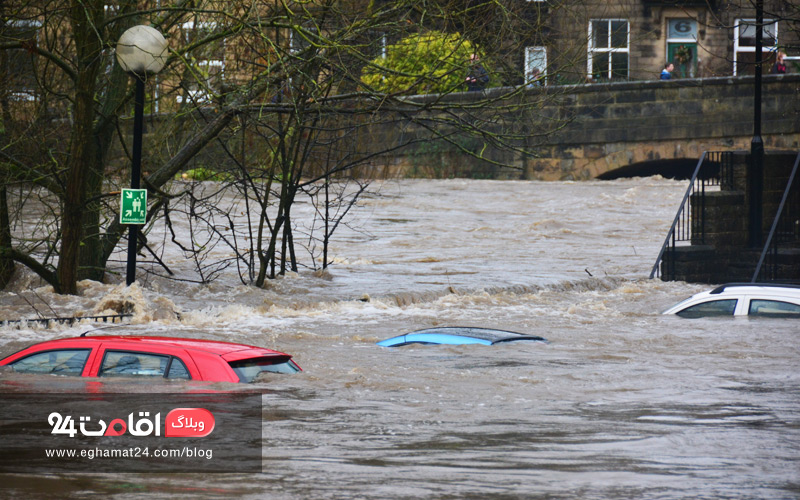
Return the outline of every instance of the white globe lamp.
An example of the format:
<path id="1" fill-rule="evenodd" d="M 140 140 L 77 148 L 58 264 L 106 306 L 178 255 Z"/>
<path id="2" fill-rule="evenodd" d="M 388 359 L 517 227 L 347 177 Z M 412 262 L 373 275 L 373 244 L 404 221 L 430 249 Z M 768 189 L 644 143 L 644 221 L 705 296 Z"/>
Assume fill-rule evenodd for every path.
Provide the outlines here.
<path id="1" fill-rule="evenodd" d="M 158 73 L 165 65 L 168 53 L 168 43 L 160 32 L 154 28 L 144 25 L 139 25 L 128 29 L 122 35 L 117 43 L 116 52 L 117 60 L 122 68 L 127 72 L 142 76 Z"/>

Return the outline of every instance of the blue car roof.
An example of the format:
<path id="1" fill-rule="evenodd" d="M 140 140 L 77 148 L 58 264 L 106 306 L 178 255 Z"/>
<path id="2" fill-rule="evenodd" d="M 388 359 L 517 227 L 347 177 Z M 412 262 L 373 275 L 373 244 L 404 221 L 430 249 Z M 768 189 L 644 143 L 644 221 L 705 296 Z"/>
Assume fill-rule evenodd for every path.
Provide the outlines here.
<path id="1" fill-rule="evenodd" d="M 398 336 L 378 342 L 377 344 L 386 347 L 396 347 L 413 343 L 428 344 L 448 344 L 453 345 L 472 344 L 491 345 L 504 342 L 515 341 L 539 341 L 546 342 L 546 339 L 542 337 L 501 330 L 472 327 L 439 327 L 437 328 L 425 329 Z"/>

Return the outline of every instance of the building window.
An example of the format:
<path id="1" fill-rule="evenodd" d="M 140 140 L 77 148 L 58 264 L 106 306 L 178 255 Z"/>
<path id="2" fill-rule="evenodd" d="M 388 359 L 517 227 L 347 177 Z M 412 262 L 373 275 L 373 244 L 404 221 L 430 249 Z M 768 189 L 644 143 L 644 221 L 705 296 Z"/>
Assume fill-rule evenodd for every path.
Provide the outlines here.
<path id="1" fill-rule="evenodd" d="M 316 36 L 318 32 L 318 28 L 311 26 L 313 27 L 303 28 L 304 33 L 299 33 L 295 30 L 291 30 L 289 33 L 290 39 L 290 52 L 295 55 L 299 54 L 313 46 L 313 41 L 309 38 Z"/>
<path id="2" fill-rule="evenodd" d="M 30 20 L 14 20 L 6 23 L 2 28 L 1 41 L 21 44 L 23 48 L 7 50 L 3 72 L 7 76 L 6 89 L 11 99 L 34 101 L 37 96 L 38 80 L 36 72 L 35 55 L 27 47 L 33 48 L 37 45 L 42 22 Z"/>
<path id="3" fill-rule="evenodd" d="M 547 63 L 547 52 L 546 47 L 525 47 L 525 83 L 529 86 L 540 86 L 545 84 Z"/>
<path id="4" fill-rule="evenodd" d="M 674 76 L 685 78 L 690 77 L 694 77 L 696 74 L 698 58 L 697 55 L 697 21 L 693 19 L 677 18 L 679 19 L 669 19 L 667 23 L 667 61 L 674 64 Z"/>
<path id="5" fill-rule="evenodd" d="M 629 74 L 629 24 L 627 20 L 613 19 L 604 19 L 600 20 L 591 20 L 589 24 L 588 69 L 589 76 L 596 80 L 604 80 L 627 79 Z"/>
<path id="6" fill-rule="evenodd" d="M 361 48 L 363 46 L 362 52 L 366 59 L 373 60 L 379 58 L 385 59 L 388 55 L 388 46 L 389 46 L 387 33 L 382 31 L 367 31 L 357 42 Z M 353 64 L 358 64 L 355 60 Z"/>
<path id="7" fill-rule="evenodd" d="M 757 29 L 755 19 L 738 19 L 734 27 L 734 53 L 733 76 L 740 75 L 754 74 L 756 58 L 755 50 Z M 762 29 L 762 48 L 763 66 L 768 70 L 772 63 L 770 55 L 776 53 L 778 46 L 778 22 L 765 19 Z"/>
<path id="8" fill-rule="evenodd" d="M 177 97 L 178 102 L 209 103 L 213 95 L 220 90 L 225 68 L 225 62 L 224 58 L 225 48 L 224 39 L 210 40 L 186 54 L 186 66 L 182 81 L 183 93 Z M 198 22 L 190 21 L 182 25 L 183 40 L 187 45 L 197 43 L 209 38 L 217 27 L 215 22 Z"/>

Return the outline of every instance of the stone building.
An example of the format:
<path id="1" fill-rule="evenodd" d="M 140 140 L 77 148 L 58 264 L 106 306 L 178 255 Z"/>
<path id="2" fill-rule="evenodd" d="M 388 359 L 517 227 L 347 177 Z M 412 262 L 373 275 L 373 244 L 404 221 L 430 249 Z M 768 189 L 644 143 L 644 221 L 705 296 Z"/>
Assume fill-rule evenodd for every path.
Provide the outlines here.
<path id="1" fill-rule="evenodd" d="M 752 0 L 504 0 L 491 8 L 505 12 L 490 40 L 480 38 L 471 22 L 490 24 L 493 20 L 475 19 L 483 14 L 466 14 L 463 22 L 441 27 L 445 30 L 458 31 L 482 48 L 485 53 L 498 62 L 495 85 L 552 84 L 658 79 L 666 61 L 675 63 L 674 78 L 752 75 L 755 61 L 755 11 Z M 185 54 L 187 72 L 163 79 L 154 97 L 172 92 L 173 105 L 191 100 L 197 103 L 210 103 L 229 82 L 234 83 L 258 70 L 284 48 L 288 54 L 297 53 L 310 43 L 306 34 L 313 30 L 313 13 L 281 24 L 285 27 L 265 29 L 262 35 L 269 43 L 269 50 L 254 50 L 253 40 L 224 33 L 230 23 L 212 10 L 203 9 L 169 26 L 171 48 L 190 47 L 208 37 L 215 39 Z M 65 23 L 47 29 L 39 9 L 28 7 L 6 17 L 0 27 L 1 68 L 11 100 L 34 100 L 47 70 L 32 65 L 32 48 L 50 45 Z M 791 72 L 800 72 L 800 11 L 795 0 L 764 0 L 764 51 L 768 71 L 779 48 L 787 53 Z M 365 53 L 376 55 L 384 53 L 387 46 L 414 29 L 412 12 L 401 27 L 376 24 L 371 40 L 364 40 Z M 115 2 L 108 1 L 105 10 L 105 24 L 120 14 Z M 480 12 L 486 7 L 480 2 L 467 2 L 471 7 L 464 12 Z M 365 1 L 340 2 L 352 9 L 367 8 Z M 148 10 L 153 2 L 144 0 L 140 7 Z M 156 6 L 166 7 L 168 3 L 156 1 Z"/>
<path id="2" fill-rule="evenodd" d="M 547 83 L 581 83 L 586 81 L 637 80 L 657 79 L 666 62 L 674 62 L 673 78 L 747 75 L 754 73 L 755 50 L 755 8 L 753 2 L 745 0 L 593 0 L 553 1 L 528 1 L 528 18 L 540 18 L 545 30 L 529 39 L 523 53 L 517 57 L 529 80 L 540 74 L 545 74 Z M 796 2 L 785 0 L 764 0 L 763 48 L 768 72 L 778 50 L 787 51 L 789 64 L 800 63 L 799 25 L 800 15 Z"/>

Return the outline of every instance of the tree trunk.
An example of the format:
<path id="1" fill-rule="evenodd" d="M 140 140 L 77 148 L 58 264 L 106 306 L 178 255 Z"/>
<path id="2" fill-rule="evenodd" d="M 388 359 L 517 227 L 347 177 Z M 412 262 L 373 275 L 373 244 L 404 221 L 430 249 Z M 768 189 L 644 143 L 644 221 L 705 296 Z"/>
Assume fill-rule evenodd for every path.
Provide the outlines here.
<path id="1" fill-rule="evenodd" d="M 100 216 L 102 209 L 100 199 L 105 178 L 105 168 L 108 153 L 113 143 L 118 111 L 129 97 L 130 77 L 115 62 L 107 86 L 102 94 L 103 107 L 93 127 L 93 134 L 97 145 L 87 180 L 87 198 L 88 202 L 83 219 L 84 244 L 79 255 L 79 279 L 90 279 L 101 282 L 104 278 L 107 258 L 104 249 L 104 240 L 100 223 Z M 107 40 L 117 40 L 123 31 L 137 22 L 138 17 L 131 17 L 128 22 L 115 24 L 115 28 L 108 33 Z"/>
<path id="2" fill-rule="evenodd" d="M 79 255 L 78 279 L 90 279 L 96 281 L 102 281 L 105 273 L 101 241 L 100 224 L 100 213 L 102 206 L 99 198 L 104 178 L 101 164 L 94 164 L 88 169 L 85 187 L 88 200 L 85 204 L 82 217 L 82 243 Z"/>
<path id="3" fill-rule="evenodd" d="M 4 289 L 10 281 L 15 269 L 14 261 L 10 258 L 1 256 L 4 254 L 3 249 L 11 250 L 12 241 L 11 236 L 7 200 L 7 192 L 4 185 L 0 187 L 0 290 Z"/>
<path id="4" fill-rule="evenodd" d="M 6 179 L 0 179 L 0 290 L 4 289 L 10 281 L 15 268 L 14 260 L 6 256 L 11 250 L 12 245 L 7 198 Z M 8 89 L 0 89 L 2 99 L 0 113 L 0 146 L 5 146 L 7 142 L 6 138 L 7 130 L 11 125 L 12 119 L 8 104 Z M 8 82 L 8 58 L 7 51 L 0 51 L 0 82 Z M 5 18 L 5 4 L 0 1 L 0 14 Z"/>
<path id="5" fill-rule="evenodd" d="M 71 18 L 76 47 L 76 58 L 78 67 L 73 112 L 74 122 L 71 133 L 69 155 L 66 166 L 67 173 L 62 223 L 62 241 L 57 272 L 58 279 L 63 293 L 77 294 L 77 287 L 79 257 L 83 234 L 83 213 L 86 208 L 85 204 L 90 167 L 95 159 L 97 147 L 93 133 L 94 103 L 96 83 L 100 68 L 102 43 L 96 30 L 103 15 L 103 2 L 98 0 L 83 1 L 73 0 L 71 8 Z"/>

